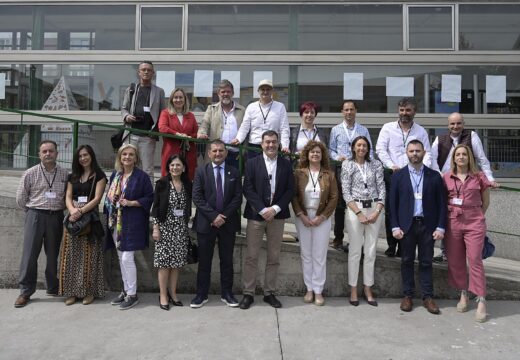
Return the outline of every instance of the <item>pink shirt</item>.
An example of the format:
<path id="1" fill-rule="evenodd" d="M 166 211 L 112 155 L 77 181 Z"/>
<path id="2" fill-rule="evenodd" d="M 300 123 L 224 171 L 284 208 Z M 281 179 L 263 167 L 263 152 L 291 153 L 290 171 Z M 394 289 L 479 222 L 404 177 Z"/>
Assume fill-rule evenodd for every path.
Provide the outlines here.
<path id="1" fill-rule="evenodd" d="M 446 186 L 448 194 L 448 206 L 453 206 L 465 208 L 476 207 L 482 207 L 482 193 L 491 186 L 489 181 L 483 172 L 479 172 L 476 174 L 469 174 L 464 182 L 459 179 L 451 171 L 443 175 L 444 182 Z M 457 199 L 462 199 L 462 205 L 457 204 Z"/>

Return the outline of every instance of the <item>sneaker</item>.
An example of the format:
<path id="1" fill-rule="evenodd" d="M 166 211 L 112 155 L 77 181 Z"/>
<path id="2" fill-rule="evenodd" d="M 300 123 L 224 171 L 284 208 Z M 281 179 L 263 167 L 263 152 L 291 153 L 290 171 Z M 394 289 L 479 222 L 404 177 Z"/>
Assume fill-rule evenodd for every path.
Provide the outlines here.
<path id="1" fill-rule="evenodd" d="M 221 297 L 221 301 L 223 302 L 230 307 L 238 307 L 239 305 L 239 304 L 236 298 L 230 293 L 226 293 L 228 294 L 223 294 Z"/>
<path id="2" fill-rule="evenodd" d="M 139 302 L 137 295 L 132 296 L 128 295 L 124 298 L 126 299 L 120 304 L 119 309 L 122 310 L 126 310 L 131 308 L 138 304 Z"/>
<path id="3" fill-rule="evenodd" d="M 446 255 L 442 254 L 441 255 L 433 257 L 433 262 L 440 263 L 447 262 L 447 259 Z"/>
<path id="4" fill-rule="evenodd" d="M 111 300 L 111 305 L 120 305 L 124 302 L 126 294 L 123 290 L 119 295 Z"/>
<path id="5" fill-rule="evenodd" d="M 206 297 L 204 298 L 200 295 L 196 295 L 196 297 L 191 301 L 190 306 L 192 308 L 201 308 L 204 304 L 208 302 L 208 298 Z"/>

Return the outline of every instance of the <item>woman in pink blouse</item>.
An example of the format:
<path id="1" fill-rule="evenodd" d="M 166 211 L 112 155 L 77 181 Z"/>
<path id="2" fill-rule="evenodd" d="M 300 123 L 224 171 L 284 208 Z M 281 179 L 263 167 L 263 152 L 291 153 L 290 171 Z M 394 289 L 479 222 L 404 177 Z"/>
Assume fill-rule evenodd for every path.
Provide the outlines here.
<path id="1" fill-rule="evenodd" d="M 477 322 L 486 322 L 486 282 L 482 257 L 482 251 L 486 232 L 485 213 L 489 205 L 489 190 L 490 184 L 484 173 L 478 170 L 471 150 L 468 146 L 461 144 L 454 148 L 451 159 L 451 171 L 445 174 L 443 178 L 448 192 L 448 219 L 446 233 L 446 252 L 448 260 L 448 268 L 449 284 L 462 292 L 457 307 L 457 311 L 465 313 L 468 309 L 468 290 L 476 295 L 477 307 L 475 318 Z"/>

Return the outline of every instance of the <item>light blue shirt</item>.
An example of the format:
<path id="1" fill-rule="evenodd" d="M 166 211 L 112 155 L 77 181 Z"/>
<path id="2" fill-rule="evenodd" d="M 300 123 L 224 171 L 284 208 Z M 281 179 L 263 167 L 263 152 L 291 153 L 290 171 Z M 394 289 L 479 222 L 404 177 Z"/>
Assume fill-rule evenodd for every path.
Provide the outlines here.
<path id="1" fill-rule="evenodd" d="M 370 158 L 373 159 L 373 148 L 369 132 L 367 128 L 357 123 L 354 123 L 354 127 L 349 129 L 347 127 L 347 132 L 345 131 L 346 123 L 345 121 L 333 127 L 330 134 L 329 149 L 331 159 L 336 160 L 341 156 L 345 156 L 347 160 L 352 158 L 351 144 L 354 139 L 359 136 L 365 136 L 370 143 Z"/>
<path id="2" fill-rule="evenodd" d="M 410 174 L 410 178 L 414 195 L 414 209 L 413 216 L 418 216 L 422 217 L 424 215 L 423 213 L 422 196 L 423 192 L 424 174 L 424 165 L 421 165 L 421 169 L 417 171 L 409 163 L 408 168 Z M 415 195 L 417 193 L 421 194 L 421 199 L 416 199 Z"/>
<path id="3" fill-rule="evenodd" d="M 224 194 L 224 190 L 225 168 L 225 162 L 221 163 L 223 164 L 217 165 L 214 163 L 212 163 L 213 168 L 214 172 L 215 182 L 215 186 L 217 183 L 217 166 L 220 166 L 221 168 L 220 170 L 222 182 L 222 194 Z"/>

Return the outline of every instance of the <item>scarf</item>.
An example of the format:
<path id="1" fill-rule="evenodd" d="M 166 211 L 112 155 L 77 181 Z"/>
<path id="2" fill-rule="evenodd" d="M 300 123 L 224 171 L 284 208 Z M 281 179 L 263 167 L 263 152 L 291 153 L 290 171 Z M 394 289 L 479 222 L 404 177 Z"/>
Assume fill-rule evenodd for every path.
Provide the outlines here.
<path id="1" fill-rule="evenodd" d="M 122 223 L 122 207 L 119 206 L 119 202 L 120 198 L 124 195 L 124 189 L 122 189 L 122 178 L 123 174 L 122 172 L 118 172 L 111 183 L 107 194 L 105 198 L 105 206 L 108 211 L 108 227 L 111 233 L 114 234 L 114 229 L 116 235 L 114 240 L 117 248 L 119 251 L 121 243 Z"/>

